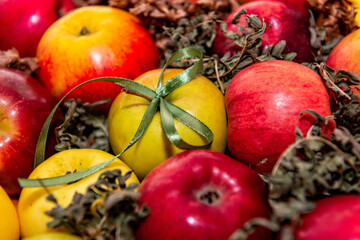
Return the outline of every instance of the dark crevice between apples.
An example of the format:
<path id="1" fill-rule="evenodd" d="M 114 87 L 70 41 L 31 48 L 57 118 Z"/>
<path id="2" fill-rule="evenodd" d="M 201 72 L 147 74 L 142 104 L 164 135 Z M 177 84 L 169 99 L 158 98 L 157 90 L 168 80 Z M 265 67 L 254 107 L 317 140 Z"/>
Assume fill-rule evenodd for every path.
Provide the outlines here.
<path id="1" fill-rule="evenodd" d="M 84 194 L 76 193 L 73 198 L 71 203 L 65 207 L 59 205 L 55 197 L 51 194 L 46 198 L 57 206 L 45 213 L 54 219 L 48 223 L 48 227 L 52 229 L 56 229 L 61 227 L 72 233 L 81 237 L 86 240 L 104 240 L 102 239 L 113 240 L 117 239 L 130 240 L 134 239 L 134 233 L 141 222 L 149 213 L 149 209 L 146 205 L 140 206 L 137 201 L 140 195 L 140 193 L 134 190 L 138 188 L 138 184 L 134 184 L 127 185 L 125 181 L 131 177 L 132 172 L 123 173 L 118 169 L 110 171 L 106 171 L 100 175 L 96 183 L 88 187 Z"/>
<path id="2" fill-rule="evenodd" d="M 57 143 L 55 147 L 56 151 L 61 151 L 74 148 L 76 149 L 85 148 L 89 148 L 102 150 L 111 153 L 111 149 L 108 137 L 107 119 L 101 112 L 97 110 L 97 107 L 110 103 L 110 99 L 106 99 L 92 103 L 83 103 L 79 100 L 70 99 L 64 102 L 64 108 L 67 108 L 64 121 L 61 125 L 55 128 L 55 134 Z"/>

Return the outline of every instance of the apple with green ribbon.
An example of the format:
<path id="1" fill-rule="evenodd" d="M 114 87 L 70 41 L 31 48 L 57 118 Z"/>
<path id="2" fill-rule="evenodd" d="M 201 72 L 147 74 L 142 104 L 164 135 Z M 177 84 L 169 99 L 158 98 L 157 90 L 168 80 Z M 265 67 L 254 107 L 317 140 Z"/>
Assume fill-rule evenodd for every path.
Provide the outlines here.
<path id="1" fill-rule="evenodd" d="M 207 143 L 206 139 L 191 129 L 184 123 L 184 119 L 178 119 L 173 122 L 172 131 L 176 130 L 184 141 L 192 144 L 194 146 L 183 144 L 172 144 L 172 140 L 176 137 L 167 131 L 171 126 L 166 126 L 165 119 L 171 117 L 171 112 L 167 117 L 161 109 L 160 112 L 156 112 L 149 128 L 137 143 L 121 155 L 121 159 L 125 161 L 134 171 L 139 178 L 143 178 L 155 167 L 170 157 L 187 149 L 196 148 Z M 159 104 L 162 109 L 176 109 L 173 105 L 183 109 L 205 124 L 212 132 L 214 136 L 210 149 L 220 152 L 224 152 L 226 147 L 226 135 L 227 123 L 224 98 L 221 92 L 209 79 L 199 74 L 189 82 L 164 95 Z M 129 92 L 121 92 L 114 101 L 111 107 L 108 120 L 109 132 L 109 137 L 112 149 L 117 154 L 121 152 L 131 140 L 142 120 L 142 117 L 152 102 L 145 98 Z M 161 69 L 156 69 L 143 74 L 134 81 L 149 87 L 154 90 L 161 74 Z M 167 69 L 163 74 L 163 86 L 169 86 L 168 81 L 175 82 L 169 79 L 183 75 L 183 70 L 179 69 Z M 177 81 L 181 82 L 181 76 Z M 164 137 L 167 134 L 168 138 Z"/>
<path id="2" fill-rule="evenodd" d="M 215 136 L 211 129 L 200 120 L 193 115 L 191 111 L 188 112 L 173 104 L 167 97 L 178 94 L 185 94 L 181 92 L 176 93 L 177 89 L 183 87 L 188 84 L 202 71 L 203 65 L 202 54 L 199 50 L 192 48 L 185 48 L 177 51 L 168 60 L 160 74 L 158 83 L 151 82 L 157 86 L 155 90 L 140 83 L 129 79 L 112 77 L 97 78 L 85 82 L 72 89 L 68 94 L 75 89 L 83 85 L 98 81 L 106 81 L 116 83 L 127 89 L 127 91 L 137 95 L 142 96 L 146 99 L 147 108 L 144 113 L 137 129 L 129 143 L 113 158 L 92 167 L 61 176 L 44 179 L 41 182 L 37 179 L 19 179 L 19 182 L 22 187 L 34 187 L 49 186 L 73 182 L 95 173 L 106 166 L 111 162 L 119 157 L 143 137 L 143 135 L 156 131 L 162 131 L 162 137 L 168 139 L 168 145 L 173 144 L 181 149 L 204 148 L 211 148 L 213 143 L 219 141 L 217 149 L 221 150 L 225 150 L 226 144 L 226 126 L 221 130 L 219 136 Z M 46 144 L 46 139 L 48 132 L 49 124 L 56 109 L 67 96 L 66 94 L 53 110 L 44 125 L 38 142 L 34 165 L 37 166 L 44 161 L 44 151 Z M 188 68 L 164 83 L 163 80 L 165 69 L 174 62 L 186 58 L 197 58 L 194 64 Z M 190 135 L 185 137 L 179 133 L 176 127 L 176 121 L 180 122 L 201 136 L 201 141 L 186 142 L 194 138 Z M 202 97 L 193 98 L 193 105 L 198 104 L 195 102 L 207 102 L 213 95 L 206 95 Z M 216 120 L 215 123 L 221 125 L 226 125 L 226 117 L 224 109 L 222 109 L 224 115 L 219 118 L 221 121 Z M 161 119 L 161 125 L 156 128 L 152 128 L 157 117 Z M 196 96 L 202 96 L 196 89 L 191 93 Z M 217 118 L 212 115 L 208 115 L 207 118 Z M 224 108 L 223 103 L 217 103 Z M 224 101 L 220 97 L 218 101 Z M 202 109 L 206 112 L 209 109 Z M 160 114 L 156 113 L 160 110 Z M 219 140 L 214 139 L 219 138 Z"/>

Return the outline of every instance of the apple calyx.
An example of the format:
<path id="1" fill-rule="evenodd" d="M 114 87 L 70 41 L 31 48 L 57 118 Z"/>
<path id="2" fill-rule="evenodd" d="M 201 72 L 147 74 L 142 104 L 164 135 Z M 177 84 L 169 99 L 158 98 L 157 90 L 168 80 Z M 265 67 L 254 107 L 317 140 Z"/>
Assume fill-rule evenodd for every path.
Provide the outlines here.
<path id="1" fill-rule="evenodd" d="M 196 196 L 199 201 L 207 205 L 215 205 L 220 200 L 221 196 L 221 192 L 216 189 L 217 188 L 210 186 L 208 186 L 201 189 L 201 190 L 196 193 Z"/>
<path id="2" fill-rule="evenodd" d="M 79 34 L 80 34 L 80 36 L 90 35 L 90 31 L 85 25 L 81 30 Z"/>

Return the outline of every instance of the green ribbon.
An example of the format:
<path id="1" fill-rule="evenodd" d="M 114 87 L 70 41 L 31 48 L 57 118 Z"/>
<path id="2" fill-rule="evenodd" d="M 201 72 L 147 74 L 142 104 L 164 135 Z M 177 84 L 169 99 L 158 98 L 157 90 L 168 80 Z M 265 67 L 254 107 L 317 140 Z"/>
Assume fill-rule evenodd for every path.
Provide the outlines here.
<path id="1" fill-rule="evenodd" d="M 29 179 L 19 178 L 18 181 L 21 187 L 32 187 L 51 186 L 69 183 L 79 180 L 96 172 L 105 167 L 121 155 L 141 138 L 146 131 L 157 111 L 160 109 L 161 122 L 163 129 L 171 143 L 181 149 L 208 148 L 210 147 L 214 137 L 212 132 L 206 125 L 196 118 L 182 109 L 167 101 L 165 97 L 179 87 L 185 84 L 198 75 L 202 71 L 203 65 L 203 55 L 199 50 L 192 48 L 185 48 L 177 51 L 171 56 L 162 69 L 156 91 L 149 88 L 144 85 L 129 79 L 114 77 L 105 77 L 93 79 L 80 84 L 68 92 L 56 105 L 49 115 L 40 133 L 35 153 L 34 162 L 34 168 L 45 160 L 45 155 L 46 141 L 51 121 L 57 109 L 61 103 L 71 92 L 85 84 L 97 81 L 103 81 L 112 82 L 120 85 L 127 89 L 145 96 L 151 100 L 151 101 L 134 136 L 125 149 L 113 158 L 92 167 L 65 175 L 50 178 L 36 179 Z M 175 128 L 174 119 L 189 127 L 205 139 L 207 143 L 199 146 L 195 146 L 185 142 L 180 136 Z M 165 70 L 168 66 L 177 61 L 189 58 L 196 58 L 200 59 L 191 66 L 162 85 L 163 75 Z"/>

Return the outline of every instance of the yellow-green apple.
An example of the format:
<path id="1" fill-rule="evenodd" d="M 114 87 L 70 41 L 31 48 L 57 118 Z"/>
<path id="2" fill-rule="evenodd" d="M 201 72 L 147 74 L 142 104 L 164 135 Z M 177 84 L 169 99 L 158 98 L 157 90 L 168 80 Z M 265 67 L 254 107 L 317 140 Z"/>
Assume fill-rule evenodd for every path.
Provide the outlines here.
<path id="1" fill-rule="evenodd" d="M 40 39 L 48 27 L 62 15 L 75 8 L 75 6 L 72 0 L 48 0 L 44 1 L 40 0 L 0 0 L 0 49 L 5 50 L 14 47 L 19 51 L 21 57 L 34 57 Z"/>
<path id="2" fill-rule="evenodd" d="M 310 44 L 310 39 L 309 22 L 307 18 L 297 10 L 282 2 L 276 1 L 254 1 L 242 5 L 237 9 L 232 12 L 229 16 L 225 18 L 225 22 L 231 22 L 232 17 L 242 9 L 246 9 L 247 14 L 253 14 L 258 15 L 259 19 L 265 18 L 266 24 L 272 24 L 271 28 L 267 29 L 261 37 L 262 39 L 262 48 L 266 48 L 277 43 L 282 40 L 286 40 L 286 46 L 283 53 L 296 52 L 297 54 L 294 61 L 301 63 L 304 62 L 311 62 L 313 59 L 313 50 Z M 241 47 L 239 46 L 233 41 L 226 37 L 219 26 L 217 31 L 217 35 L 214 42 L 213 51 L 222 57 L 228 50 L 232 55 L 241 50 Z M 237 32 L 239 28 L 235 25 L 229 24 L 226 30 Z M 242 15 L 240 19 L 240 24 L 247 26 L 246 16 Z"/>
<path id="3" fill-rule="evenodd" d="M 234 231 L 243 226 L 245 222 L 256 217 L 268 218 L 269 214 L 265 184 L 256 172 L 247 166 L 233 159 L 222 153 L 208 150 L 189 150 L 172 157 L 155 168 L 143 181 L 139 189 L 141 196 L 139 200 L 140 204 L 146 204 L 152 210 L 140 227 L 135 235 L 137 240 L 177 240 L 184 239 L 201 240 L 205 239 L 209 240 L 228 239 Z M 263 229 L 259 228 L 246 239 L 251 240 L 263 240 L 272 239 L 271 234 Z"/>
<path id="4" fill-rule="evenodd" d="M 309 14 L 309 12 L 307 0 L 265 0 L 268 1 L 280 1 L 286 3 L 290 5 L 294 8 L 298 10 L 304 14 L 306 16 L 310 15 Z M 260 1 L 258 0 L 238 0 L 239 3 L 243 4 L 249 2 L 256 1 Z"/>
<path id="5" fill-rule="evenodd" d="M 75 193 L 79 193 L 84 194 L 89 186 L 97 181 L 100 174 L 107 170 L 120 169 L 123 174 L 132 170 L 120 160 L 115 160 L 101 170 L 76 182 L 43 188 L 24 188 L 21 192 L 18 205 L 18 210 L 22 237 L 28 237 L 44 233 L 58 231 L 66 231 L 63 229 L 49 229 L 46 224 L 53 219 L 44 213 L 56 206 L 52 201 L 45 200 L 49 193 L 53 194 L 59 205 L 65 208 L 69 205 Z M 104 151 L 93 149 L 70 149 L 55 154 L 43 162 L 30 174 L 29 179 L 46 178 L 50 178 L 85 169 L 101 163 L 114 157 L 114 156 Z M 132 173 L 130 178 L 127 181 L 128 184 L 133 183 L 139 183 L 137 177 Z"/>
<path id="6" fill-rule="evenodd" d="M 79 8 L 61 18 L 49 27 L 41 39 L 36 54 L 40 68 L 38 72 L 38 77 L 55 97 L 62 98 L 70 89 L 83 82 L 97 77 L 114 76 L 132 79 L 147 71 L 158 67 L 159 61 L 159 55 L 158 50 L 152 37 L 142 25 L 139 19 L 125 11 L 107 6 L 90 6 Z M 121 86 L 107 82 L 96 82 L 77 89 L 70 97 L 79 98 L 84 102 L 91 102 L 107 98 L 114 99 L 121 90 Z"/>
<path id="7" fill-rule="evenodd" d="M 330 239 L 334 240 L 355 239 L 360 239 L 359 219 L 360 211 L 360 196 L 351 194 L 347 195 L 343 195 L 327 197 L 316 202 L 316 208 L 310 213 L 303 216 L 301 221 L 300 226 L 296 227 L 294 237 L 295 240 L 326 240 Z"/>
<path id="8" fill-rule="evenodd" d="M 207 125 L 214 134 L 214 139 L 210 149 L 224 153 L 226 146 L 226 131 L 227 125 L 224 98 L 220 90 L 208 79 L 201 75 L 199 75 L 192 80 L 178 88 L 168 95 L 165 99 L 175 105 L 186 111 Z M 120 156 L 134 171 L 139 178 L 144 178 L 153 168 L 173 155 L 183 150 L 172 144 L 167 138 L 162 128 L 160 113 L 157 112 L 149 127 L 141 139 Z M 126 147 L 133 137 L 142 119 L 144 114 L 150 103 L 148 99 L 130 93 L 122 92 L 117 97 L 111 107 L 108 120 L 109 132 L 109 138 L 113 151 L 117 154 L 121 152 Z M 175 126 L 179 134 L 185 142 L 195 145 L 202 145 L 206 144 L 206 140 L 188 127 L 175 119 Z M 138 77 L 135 81 L 155 90 L 162 69 L 157 69 L 145 73 Z M 184 71 L 179 69 L 167 69 L 164 74 L 163 83 Z"/>
<path id="9" fill-rule="evenodd" d="M 36 235 L 35 235 L 31 237 L 22 238 L 22 240 L 81 240 L 82 238 L 78 236 L 69 234 L 70 233 L 54 232 L 49 232 L 51 233 L 47 233 Z"/>
<path id="10" fill-rule="evenodd" d="M 360 76 L 360 65 L 357 59 L 360 59 L 360 29 L 351 33 L 346 36 L 333 48 L 328 57 L 326 63 L 330 67 L 336 69 L 334 70 L 340 69 L 350 71 Z M 360 99 L 360 92 L 354 87 L 360 87 L 359 85 L 353 85 L 354 92 L 358 94 Z"/>
<path id="11" fill-rule="evenodd" d="M 239 72 L 231 81 L 225 93 L 225 100 L 227 109 L 228 123 L 228 134 L 227 138 L 229 151 L 234 158 L 250 165 L 257 171 L 261 173 L 270 173 L 279 156 L 289 145 L 295 141 L 295 131 L 297 126 L 305 135 L 314 122 L 314 117 L 310 114 L 304 113 L 300 118 L 300 113 L 304 110 L 309 109 L 313 110 L 324 116 L 331 116 L 330 102 L 330 98 L 326 88 L 320 76 L 308 68 L 300 64 L 288 61 L 280 60 L 273 60 L 252 65 Z M 330 121 L 328 125 L 322 126 L 325 128 L 334 128 L 334 121 Z"/>
<path id="12" fill-rule="evenodd" d="M 5 240 L 18 240 L 19 238 L 19 222 L 17 213 L 15 208 L 10 198 L 0 184 L 0 210 L 1 214 L 0 219 L 0 226 L 1 238 Z"/>
<path id="13" fill-rule="evenodd" d="M 48 115 L 56 104 L 56 100 L 50 94 L 48 90 L 35 79 L 19 71 L 6 68 L 0 68 L 0 185 L 5 189 L 8 194 L 13 195 L 19 194 L 21 189 L 17 181 L 19 177 L 25 178 L 29 175 L 33 168 L 33 161 L 37 140 L 42 127 Z M 60 115 L 56 115 L 56 119 L 59 119 Z"/>

